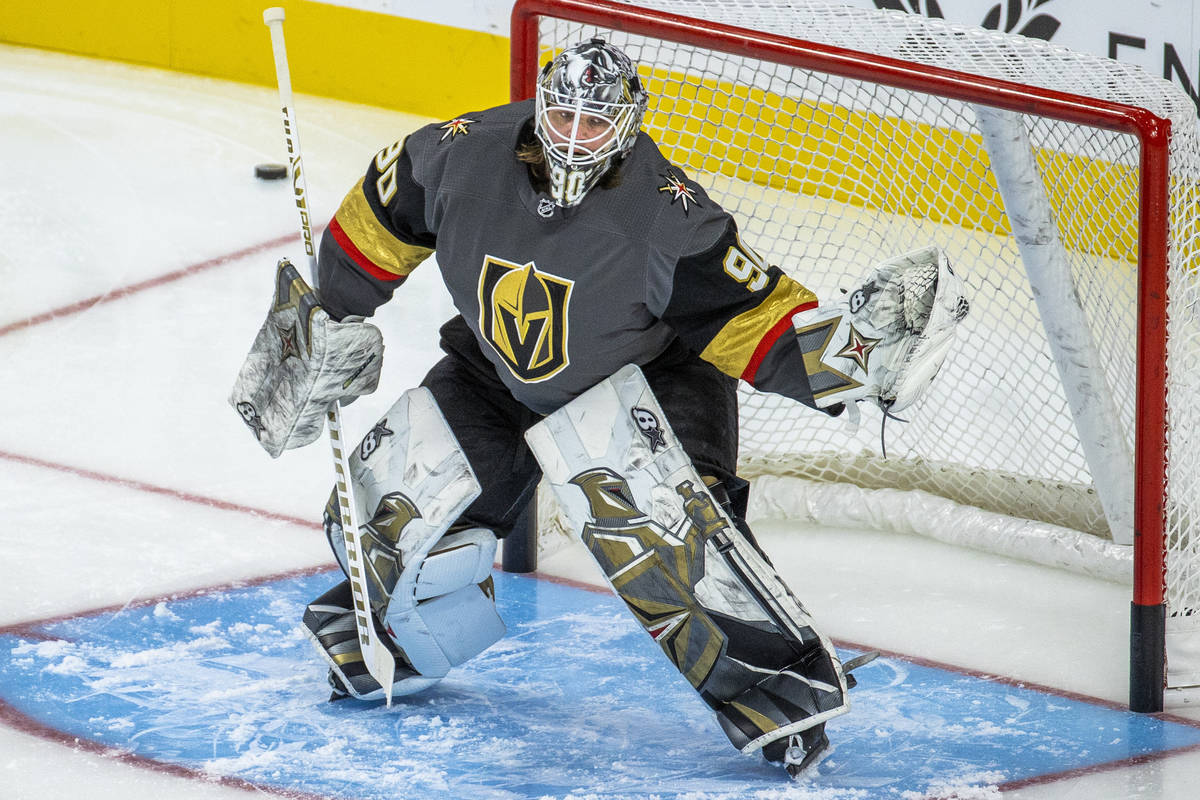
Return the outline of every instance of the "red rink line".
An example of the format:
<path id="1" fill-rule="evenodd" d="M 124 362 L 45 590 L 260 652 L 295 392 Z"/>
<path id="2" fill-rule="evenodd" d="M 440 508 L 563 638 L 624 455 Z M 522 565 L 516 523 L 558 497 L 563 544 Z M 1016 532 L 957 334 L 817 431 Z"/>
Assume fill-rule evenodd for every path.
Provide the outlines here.
<path id="1" fill-rule="evenodd" d="M 330 800 L 324 796 L 301 793 L 233 778 L 215 779 L 205 772 L 141 756 L 91 740 L 78 738 L 46 725 L 17 711 L 0 698 L 0 723 L 71 748 L 98 754 L 141 768 L 295 800 Z M 14 635 L 29 638 L 42 638 L 35 628 L 51 623 L 108 613 L 128 608 L 141 607 L 292 578 L 333 571 L 333 567 L 324 566 L 300 569 L 171 594 L 136 600 L 128 604 L 99 608 L 0 627 L 0 635 Z M 1135 756 L 1105 763 L 1001 783 L 994 788 L 1002 792 L 1130 768 L 1200 751 L 1200 744 Z M 881 656 L 993 682 L 1027 689 L 1121 711 L 1126 710 L 1121 704 L 1065 690 L 892 651 L 879 650 Z M 235 511 L 317 527 L 314 523 L 152 486 L 1 452 L 0 457 L 54 469 L 85 477 Z M 535 571 L 529 577 L 597 593 L 610 593 L 608 587 Z M 1192 727 L 1200 727 L 1200 721 L 1158 712 L 1152 717 Z M 865 651 L 878 649 L 859 643 L 835 639 L 837 647 Z M 944 798 L 929 796 L 926 800 L 951 800 L 957 795 Z"/>
<path id="2" fill-rule="evenodd" d="M 179 490 L 155 485 L 132 479 L 123 478 L 78 467 L 51 462 L 31 456 L 7 452 L 0 449 L 0 459 L 51 470 L 121 487 L 158 495 L 212 508 L 248 514 L 256 517 L 285 522 L 305 527 L 321 529 L 321 525 L 312 519 L 307 519 L 255 508 Z"/>
<path id="3" fill-rule="evenodd" d="M 864 644 L 834 639 L 836 647 L 864 651 L 877 650 L 882 657 L 967 676 L 992 683 L 1010 686 L 1123 712 L 1129 711 L 1126 705 L 1058 688 L 892 651 L 882 650 Z M 1200 753 L 1200 743 L 1178 748 L 1129 757 L 1108 762 L 999 783 L 994 786 L 1001 794 L 1028 787 L 1045 785 L 1076 778 L 1126 769 L 1190 753 Z M 1146 715 L 1161 720 L 1200 729 L 1200 721 L 1164 712 Z M 922 800 L 956 800 L 961 795 L 927 796 Z"/>
<path id="4" fill-rule="evenodd" d="M 216 778 L 202 771 L 137 755 L 96 741 L 72 736 L 32 718 L 13 708 L 0 697 L 0 722 L 21 731 L 74 749 L 97 754 L 137 767 L 253 792 L 296 800 L 332 800 L 326 796 L 303 793 L 233 778 Z M 12 635 L 35 639 L 42 638 L 35 628 L 51 623 L 99 615 L 136 607 L 142 607 L 281 580 L 333 571 L 333 567 L 324 566 L 295 570 L 150 598 L 144 598 L 125 605 L 99 608 L 0 627 L 0 635 Z M 1194 752 L 1200 752 L 1200 743 L 1171 750 L 1150 753 L 1090 766 L 1000 783 L 992 787 L 1001 793 L 1139 766 Z M 969 676 L 988 681 L 1027 689 L 1121 711 L 1125 710 L 1121 704 L 1051 687 L 892 651 L 879 651 L 883 657 Z M 536 572 L 529 577 L 597 593 L 610 593 L 610 588 L 572 579 Z M 1200 727 L 1200 722 L 1166 713 L 1151 714 L 1156 718 L 1192 727 Z M 865 651 L 876 649 L 867 645 L 835 639 L 837 647 Z M 942 796 L 928 795 L 923 800 L 954 800 L 961 795 Z"/>
<path id="5" fill-rule="evenodd" d="M 47 725 L 20 712 L 0 698 L 0 723 L 27 734 L 79 751 L 94 754 L 103 758 L 124 764 L 195 781 L 291 800 L 333 800 L 329 797 L 253 783 L 236 777 L 214 776 L 203 771 L 168 762 L 145 757 L 89 739 L 76 737 Z"/>
<path id="6" fill-rule="evenodd" d="M 206 506 L 294 524 L 304 527 L 320 528 L 316 522 L 75 467 L 58 464 L 27 456 L 0 451 L 0 459 L 57 471 L 75 476 Z M 203 772 L 139 756 L 90 740 L 79 739 L 47 726 L 20 713 L 0 700 L 0 721 L 12 727 L 73 748 L 103 755 L 131 765 L 188 778 L 213 782 L 213 778 Z M 124 608 L 139 607 L 332 570 L 324 566 L 297 570 L 134 601 L 128 604 L 99 608 L 0 627 L 0 633 L 36 639 L 41 637 L 36 628 L 50 623 L 111 612 Z M 933 668 L 1118 710 L 1125 710 L 1121 704 L 1061 689 L 892 651 L 880 651 L 881 656 Z M 1136 756 L 1106 763 L 1002 783 L 997 788 L 1002 792 L 1134 767 L 1193 752 L 1200 752 L 1200 744 L 1187 747 Z M 321 796 L 285 791 L 234 779 L 222 779 L 217 782 L 230 787 L 298 800 L 327 800 Z M 609 593 L 608 587 L 537 572 L 530 577 L 598 593 Z M 1200 721 L 1159 712 L 1153 717 L 1192 727 L 1200 727 Z M 860 643 L 836 640 L 836 646 L 863 651 L 878 649 Z"/>
<path id="7" fill-rule="evenodd" d="M 196 588 L 155 597 L 135 599 L 125 603 L 66 613 L 36 620 L 0 626 L 0 636 L 8 635 L 31 639 L 48 639 L 47 635 L 39 632 L 37 628 L 58 623 L 153 606 L 163 602 L 174 602 L 232 590 L 261 586 L 272 582 L 310 576 L 328 572 L 332 573 L 338 568 L 334 565 L 323 565 L 314 567 L 298 568 L 277 573 L 230 581 L 223 584 Z"/>
<path id="8" fill-rule="evenodd" d="M 297 240 L 298 234 L 293 233 L 222 255 L 152 278 L 122 287 L 20 320 L 0 326 L 1 336 L 84 311 L 92 307 L 122 299 L 145 290 L 166 284 L 268 250 L 277 248 Z"/>
<path id="9" fill-rule="evenodd" d="M 27 456 L 0 451 L 0 458 L 202 505 L 315 528 L 321 527 L 314 521 L 288 516 L 70 466 L 58 464 Z M 176 765 L 129 754 L 91 740 L 81 740 L 26 718 L 0 700 L 0 721 L 47 739 L 80 749 L 112 756 L 126 763 L 181 776 L 211 781 L 211 776 Z M 331 567 L 321 567 L 293 571 L 135 601 L 127 605 L 94 609 L 0 627 L 0 633 L 39 638 L 35 627 L 62 620 L 96 615 L 129 607 L 138 607 L 325 571 Z M 1047 694 L 1122 711 L 1126 708 L 1121 704 L 1061 689 L 892 651 L 880 650 L 881 656 Z M 997 785 L 1001 792 L 1129 768 L 1200 750 L 1200 744 L 1187 747 L 1137 756 L 1101 764 L 1027 778 Z M 608 593 L 608 587 L 537 572 L 530 577 L 594 592 Z M 1165 713 L 1151 715 L 1159 719 L 1193 727 L 1200 727 L 1200 721 Z M 264 786 L 233 780 L 220 782 L 231 787 L 278 794 Z M 835 639 L 836 646 L 863 651 L 876 650 L 869 645 Z M 326 800 L 314 795 L 283 793 L 276 795 L 299 800 Z"/>

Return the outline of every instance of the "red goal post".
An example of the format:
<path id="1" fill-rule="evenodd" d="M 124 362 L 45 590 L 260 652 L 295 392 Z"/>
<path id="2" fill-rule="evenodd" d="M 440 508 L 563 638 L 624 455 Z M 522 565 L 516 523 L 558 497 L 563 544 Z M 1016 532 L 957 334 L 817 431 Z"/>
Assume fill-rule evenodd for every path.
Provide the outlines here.
<path id="1" fill-rule="evenodd" d="M 1124 436 L 1131 440 L 1132 464 L 1129 473 L 1132 498 L 1130 521 L 1133 556 L 1130 683 L 1130 706 L 1137 711 L 1161 711 L 1167 672 L 1165 653 L 1168 574 L 1167 565 L 1168 505 L 1173 485 L 1169 479 L 1168 446 L 1178 453 L 1190 443 L 1168 428 L 1168 391 L 1169 269 L 1196 270 L 1193 251 L 1184 252 L 1184 265 L 1169 265 L 1169 253 L 1181 250 L 1170 238 L 1172 220 L 1179 224 L 1178 200 L 1171 199 L 1172 174 L 1171 145 L 1174 126 L 1180 126 L 1178 113 L 1172 119 L 1135 103 L 1119 102 L 1099 92 L 1065 91 L 1053 87 L 1053 80 L 1038 84 L 1015 81 L 988 66 L 995 61 L 1019 59 L 1022 53 L 1033 53 L 1032 59 L 1051 49 L 1043 43 L 1010 37 L 954 28 L 941 22 L 912 16 L 899 23 L 893 13 L 825 7 L 809 13 L 828 13 L 833 31 L 842 23 L 849 29 L 876 24 L 904 27 L 906 41 L 965 41 L 982 52 L 980 71 L 965 71 L 960 59 L 947 66 L 872 52 L 835 41 L 808 41 L 786 31 L 798 28 L 807 38 L 810 27 L 800 19 L 801 9 L 782 9 L 775 13 L 788 15 L 788 21 L 775 23 L 763 3 L 747 3 L 744 11 L 730 0 L 695 0 L 660 4 L 665 10 L 600 0 L 517 0 L 512 15 L 511 93 L 514 100 L 532 97 L 539 66 L 556 51 L 587 36 L 601 33 L 628 51 L 652 86 L 651 109 L 646 118 L 663 120 L 663 134 L 650 130 L 671 159 L 684 162 L 691 174 L 744 223 L 746 216 L 728 205 L 720 187 L 713 188 L 706 172 L 721 182 L 751 187 L 743 191 L 753 195 L 756 183 L 766 191 L 804 195 L 806 191 L 820 203 L 840 202 L 882 216 L 921 218 L 919 226 L 933 219 L 944 226 L 949 213 L 938 200 L 939 212 L 915 210 L 904 206 L 912 197 L 898 203 L 877 202 L 865 186 L 845 187 L 842 176 L 813 178 L 814 165 L 826 153 L 848 152 L 845 162 L 827 170 L 831 173 L 843 172 L 886 151 L 886 143 L 868 146 L 885 150 L 855 151 L 861 142 L 844 147 L 823 141 L 813 154 L 802 147 L 811 134 L 781 118 L 787 110 L 802 107 L 829 126 L 851 131 L 847 121 L 878 120 L 889 115 L 875 110 L 856 111 L 857 98 L 860 86 L 882 87 L 888 91 L 898 90 L 896 120 L 890 131 L 940 130 L 938 121 L 925 119 L 929 112 L 905 104 L 905 97 L 931 98 L 930 103 L 951 102 L 1018 113 L 1021 118 L 1063 122 L 1074 126 L 1057 150 L 1040 144 L 1035 154 L 1042 162 L 1061 154 L 1065 172 L 1095 172 L 1099 165 L 1120 167 L 1123 156 L 1090 153 L 1092 131 L 1104 131 L 1131 137 L 1137 151 L 1128 156 L 1136 200 L 1128 236 L 1119 232 L 1110 238 L 1135 237 L 1124 260 L 1133 262 L 1136 273 L 1134 296 L 1129 300 L 1132 330 L 1126 338 L 1137 336 L 1130 355 L 1132 399 L 1125 403 L 1119 386 L 1116 403 L 1127 420 Z M 1083 251 L 1103 252 L 1103 262 L 1122 262 L 1121 257 L 1111 257 L 1122 245 L 1102 243 L 1089 226 L 1103 223 L 1082 221 L 1083 233 L 1066 234 L 1063 221 L 1058 226 L 1071 259 Z M 833 76 L 828 94 L 812 100 L 793 101 L 781 69 L 800 75 Z M 786 222 L 770 227 L 774 235 L 752 237 L 756 249 L 769 251 L 773 262 L 790 269 L 786 262 L 789 233 Z M 988 158 L 980 158 L 978 164 L 940 166 L 932 173 L 937 181 L 948 182 L 958 176 L 970 192 L 977 179 L 971 174 L 989 170 Z M 1048 469 L 1030 479 L 1052 487 L 1065 484 L 1083 487 L 1077 494 L 1096 494 L 1087 478 L 1063 478 Z M 910 462 L 923 470 L 936 461 L 938 471 L 948 471 L 944 453 L 932 457 L 915 445 L 896 462 Z M 883 487 L 939 494 L 926 483 L 900 475 L 883 481 Z M 715 115 L 718 124 L 734 130 L 727 142 L 696 145 L 697 137 L 703 138 Z M 1172 512 L 1186 518 L 1179 524 L 1187 541 L 1184 558 L 1195 556 L 1197 532 L 1193 531 L 1188 508 Z M 1012 237 L 1012 224 L 1004 220 L 982 226 L 977 218 L 962 226 L 977 231 L 990 226 L 987 236 Z M 973 482 L 979 473 L 993 471 L 1006 481 L 1012 472 L 1021 483 L 1022 470 L 963 464 Z M 822 209 L 816 212 L 798 211 L 843 227 L 856 228 L 852 219 Z M 1054 357 L 1054 341 L 1045 350 L 1008 356 L 1013 359 L 1049 360 Z M 1019 394 L 1021 389 L 1002 389 L 986 385 L 986 374 L 974 392 L 993 399 L 1002 391 Z M 973 275 L 969 257 L 963 263 L 969 285 L 991 281 L 991 272 Z M 922 161 L 939 155 L 917 152 L 898 161 L 919 171 Z M 1046 189 L 1056 205 L 1072 200 L 1072 190 Z M 757 196 L 744 204 L 763 213 L 777 206 Z M 964 490 L 948 493 L 958 503 L 973 504 L 969 482 Z M 856 472 L 838 467 L 832 481 L 854 483 Z M 989 294 L 981 291 L 973 300 L 972 316 L 989 302 Z M 871 476 L 887 468 L 886 461 L 871 454 Z M 1079 56 L 1077 68 L 1082 71 L 1105 59 Z M 710 53 L 731 57 L 710 74 Z M 862 263 L 844 277 L 850 282 L 864 274 L 870 263 Z M 763 457 L 753 471 L 770 474 L 772 457 Z M 1070 440 L 1063 448 L 1080 450 L 1072 436 L 1055 434 L 1046 438 Z M 823 460 L 829 458 L 830 447 L 824 443 L 813 447 Z M 850 233 L 823 246 L 829 253 L 838 242 L 859 234 Z M 1185 594 L 1189 608 L 1174 610 L 1190 615 L 1195 594 Z M 757 142 L 765 145 L 749 161 L 745 155 Z M 672 87 L 683 100 L 663 96 L 663 87 Z M 1074 463 L 1090 460 L 1089 454 L 1067 456 Z M 789 158 L 785 177 L 779 179 L 781 159 Z M 963 138 L 952 130 L 945 140 L 958 142 Z M 725 92 L 716 114 L 717 103 L 707 98 Z M 860 457 L 852 447 L 845 456 L 850 462 Z M 656 51 L 657 42 L 671 43 L 670 50 Z M 814 90 L 800 86 L 795 92 L 806 97 Z M 722 88 L 745 79 L 746 88 Z M 1194 567 L 1189 567 L 1186 580 L 1195 583 Z M 778 428 L 770 427 L 767 435 L 779 439 Z M 1056 396 L 1062 388 L 1037 389 Z M 856 33 L 846 37 L 852 44 L 863 38 Z M 802 267 L 795 277 L 808 284 Z M 1062 408 L 1072 405 L 1070 388 Z M 989 263 L 981 263 L 980 272 L 992 269 Z M 1055 379 L 1040 377 L 1038 386 Z M 965 134 L 973 142 L 980 137 L 969 132 Z M 912 415 L 921 416 L 924 406 L 919 406 Z M 996 328 L 1013 327 L 999 320 Z M 1058 412 L 1070 417 L 1075 408 Z M 872 477 L 869 488 L 881 488 Z M 977 180 L 993 185 L 987 175 Z M 928 49 L 937 54 L 941 43 Z M 942 417 L 942 425 L 949 424 L 952 418 Z M 793 167 L 804 161 L 804 171 Z M 1109 535 L 1121 539 L 1116 529 Z M 1194 125 L 1194 113 L 1186 124 Z M 671 130 L 684 130 L 678 137 Z"/>

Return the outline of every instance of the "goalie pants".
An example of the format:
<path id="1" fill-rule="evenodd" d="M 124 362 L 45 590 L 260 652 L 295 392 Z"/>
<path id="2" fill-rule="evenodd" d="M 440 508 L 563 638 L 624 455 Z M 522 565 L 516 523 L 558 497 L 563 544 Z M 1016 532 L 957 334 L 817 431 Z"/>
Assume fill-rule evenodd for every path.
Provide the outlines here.
<path id="1" fill-rule="evenodd" d="M 542 418 L 515 399 L 496 375 L 464 320 L 459 315 L 441 327 L 441 346 L 447 355 L 430 370 L 423 383 L 433 394 L 481 484 L 481 493 L 465 512 L 456 527 L 484 527 L 502 537 L 512 530 L 520 513 L 532 499 L 542 472 L 522 437 L 525 431 Z M 719 479 L 730 499 L 729 513 L 748 536 L 744 523 L 749 484 L 735 475 L 738 446 L 738 404 L 736 379 L 724 374 L 676 340 L 663 354 L 641 368 L 677 437 L 701 476 Z"/>

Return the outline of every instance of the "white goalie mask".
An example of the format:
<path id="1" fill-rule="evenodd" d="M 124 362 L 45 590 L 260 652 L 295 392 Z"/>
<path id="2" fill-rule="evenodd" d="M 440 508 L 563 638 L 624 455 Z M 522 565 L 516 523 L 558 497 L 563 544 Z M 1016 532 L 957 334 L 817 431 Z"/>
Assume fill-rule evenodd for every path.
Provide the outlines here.
<path id="1" fill-rule="evenodd" d="M 614 163 L 632 149 L 642 122 L 648 99 L 631 60 L 620 50 L 600 39 L 593 39 L 567 49 L 545 65 L 539 77 L 536 98 L 535 132 L 546 156 L 550 182 L 550 193 L 557 205 L 564 207 L 576 206 Z"/>

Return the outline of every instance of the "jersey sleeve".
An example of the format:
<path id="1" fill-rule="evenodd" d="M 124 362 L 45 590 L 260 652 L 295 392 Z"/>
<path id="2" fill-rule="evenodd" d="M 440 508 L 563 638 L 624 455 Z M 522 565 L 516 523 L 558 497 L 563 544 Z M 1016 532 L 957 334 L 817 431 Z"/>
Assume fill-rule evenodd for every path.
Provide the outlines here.
<path id="1" fill-rule="evenodd" d="M 376 154 L 362 179 L 347 193 L 322 238 L 318 261 L 319 294 L 326 310 L 337 320 L 349 315 L 368 316 L 391 298 L 394 291 L 436 247 L 436 235 L 425 222 L 426 190 L 414 179 L 412 158 L 405 142 L 397 142 Z"/>
<path id="2" fill-rule="evenodd" d="M 726 217 L 724 229 L 712 245 L 680 258 L 673 274 L 671 294 L 662 318 L 705 360 L 728 374 L 746 381 L 757 389 L 777 393 L 814 407 L 803 354 L 793 333 L 792 314 L 818 305 L 815 294 L 765 261 L 741 240 L 734 219 Z"/>

